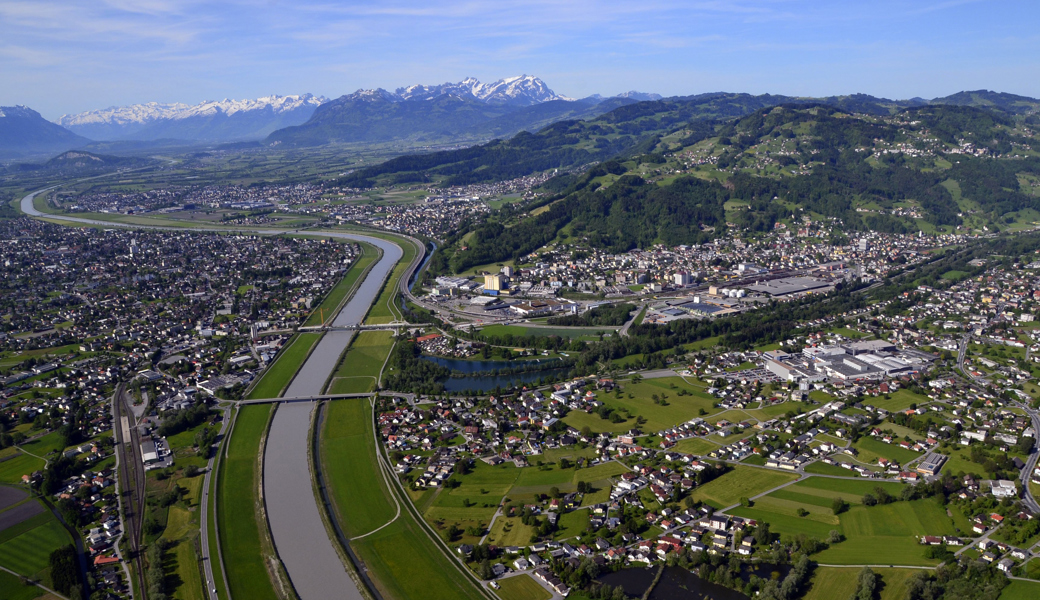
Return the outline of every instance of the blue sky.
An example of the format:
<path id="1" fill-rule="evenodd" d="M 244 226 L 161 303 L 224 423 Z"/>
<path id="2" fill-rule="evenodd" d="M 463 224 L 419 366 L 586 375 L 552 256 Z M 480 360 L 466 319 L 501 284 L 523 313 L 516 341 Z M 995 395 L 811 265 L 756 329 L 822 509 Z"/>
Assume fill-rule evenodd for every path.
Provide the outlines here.
<path id="1" fill-rule="evenodd" d="M 485 81 L 526 73 L 539 76 L 556 92 L 573 97 L 636 90 L 674 95 L 721 91 L 819 96 L 860 92 L 895 98 L 942 96 L 965 89 L 985 88 L 1040 97 L 1040 1 L 915 0 L 911 1 L 789 0 L 672 1 L 660 0 L 595 1 L 591 0 L 448 2 L 442 0 L 349 2 L 213 0 L 1 0 L 0 13 L 0 105 L 26 104 L 53 120 L 62 114 L 148 101 L 196 103 L 205 100 L 309 92 L 334 97 L 362 88 L 393 88 L 414 83 L 436 84 L 474 76 Z"/>

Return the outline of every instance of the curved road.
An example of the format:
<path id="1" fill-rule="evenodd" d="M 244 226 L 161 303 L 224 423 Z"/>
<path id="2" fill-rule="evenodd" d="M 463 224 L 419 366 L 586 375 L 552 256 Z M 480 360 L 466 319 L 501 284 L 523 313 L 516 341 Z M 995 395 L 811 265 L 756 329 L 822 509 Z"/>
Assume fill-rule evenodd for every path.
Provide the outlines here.
<path id="1" fill-rule="evenodd" d="M 363 598 L 348 574 L 328 535 L 318 509 L 318 499 L 314 496 L 309 463 L 308 450 L 311 416 L 316 404 L 312 402 L 288 402 L 279 407 L 272 422 L 268 438 L 263 469 L 265 503 L 272 536 L 279 555 L 301 600 L 321 600 L 332 597 Z M 333 326 L 359 325 L 381 291 L 383 283 L 404 254 L 400 247 L 389 241 L 369 236 L 338 232 L 313 231 L 315 235 L 370 243 L 382 249 L 383 255 L 371 269 L 353 296 L 336 317 Z M 319 395 L 354 333 L 348 330 L 327 332 L 297 374 L 284 395 L 289 397 L 309 397 Z M 184 231 L 173 227 L 131 225 L 85 218 L 45 214 L 35 209 L 33 202 L 36 196 L 58 186 L 52 186 L 26 195 L 21 201 L 21 210 L 30 216 L 55 218 L 65 221 L 116 228 L 168 230 Z M 249 233 L 268 235 L 294 233 L 284 229 L 247 229 Z M 233 228 L 192 228 L 204 232 L 235 232 Z M 207 597 L 213 598 L 211 571 L 207 568 Z M 408 296 L 407 276 L 402 278 L 400 290 Z M 410 267 L 414 269 L 424 255 L 420 250 Z M 204 547 L 204 556 L 212 559 L 213 553 Z M 203 544 L 208 541 L 203 531 Z"/>

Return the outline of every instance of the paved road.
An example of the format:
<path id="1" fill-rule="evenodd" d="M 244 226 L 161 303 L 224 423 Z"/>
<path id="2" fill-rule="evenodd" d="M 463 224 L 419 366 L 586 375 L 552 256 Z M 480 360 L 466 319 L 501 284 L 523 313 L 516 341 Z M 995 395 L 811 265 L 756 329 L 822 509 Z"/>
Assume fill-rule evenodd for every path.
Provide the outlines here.
<path id="1" fill-rule="evenodd" d="M 1031 509 L 1034 514 L 1040 512 L 1040 504 L 1032 494 L 1029 484 L 1033 472 L 1040 457 L 1040 453 L 1034 441 L 1034 445 L 1025 466 L 1021 472 L 1020 478 L 1023 488 L 1023 502 Z M 1021 403 L 1018 405 L 1025 410 L 1030 419 L 1034 432 L 1034 436 L 1040 435 L 1040 413 Z"/>
<path id="2" fill-rule="evenodd" d="M 231 417 L 231 409 L 225 409 L 216 447 L 208 463 L 207 471 L 204 476 L 200 506 L 201 510 L 200 528 L 201 542 L 201 558 L 206 579 L 205 584 L 207 597 L 211 600 L 217 600 L 216 585 L 213 573 L 213 559 L 220 561 L 220 554 L 219 549 L 214 553 L 209 546 L 208 530 L 209 526 L 208 516 L 209 500 L 209 492 L 214 470 L 219 453 L 220 443 L 226 433 Z M 217 528 L 216 517 L 216 511 L 214 511 L 214 520 L 213 527 Z"/>

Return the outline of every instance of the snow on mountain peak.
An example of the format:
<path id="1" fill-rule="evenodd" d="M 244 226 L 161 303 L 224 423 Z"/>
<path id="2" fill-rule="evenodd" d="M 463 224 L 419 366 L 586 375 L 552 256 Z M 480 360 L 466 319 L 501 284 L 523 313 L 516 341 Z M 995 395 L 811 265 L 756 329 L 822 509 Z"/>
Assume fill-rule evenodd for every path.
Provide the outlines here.
<path id="1" fill-rule="evenodd" d="M 147 123 L 159 120 L 177 120 L 222 113 L 229 116 L 238 112 L 262 110 L 270 109 L 275 113 L 290 111 L 308 105 L 318 106 L 328 100 L 323 97 L 310 94 L 281 96 L 277 95 L 266 96 L 253 100 L 240 100 L 226 99 L 219 101 L 207 101 L 194 105 L 179 103 L 165 103 L 151 102 L 121 107 L 112 107 L 71 115 L 63 115 L 57 122 L 63 126 Z"/>
<path id="2" fill-rule="evenodd" d="M 491 103 L 533 104 L 560 99 L 568 99 L 553 92 L 542 80 L 534 76 L 523 75 L 505 78 L 491 83 L 484 83 L 473 77 L 468 77 L 457 83 L 448 82 L 440 85 L 426 85 L 418 84 L 396 89 L 392 99 L 398 101 L 418 99 L 428 100 L 445 95 L 469 98 Z M 361 94 L 361 90 L 354 95 Z"/>

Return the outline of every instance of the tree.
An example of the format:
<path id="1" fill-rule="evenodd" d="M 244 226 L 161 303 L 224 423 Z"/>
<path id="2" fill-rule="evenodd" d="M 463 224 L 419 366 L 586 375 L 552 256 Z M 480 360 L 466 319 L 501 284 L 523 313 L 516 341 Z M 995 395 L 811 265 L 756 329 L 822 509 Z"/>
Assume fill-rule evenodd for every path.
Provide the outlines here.
<path id="1" fill-rule="evenodd" d="M 849 508 L 849 504 L 840 497 L 834 499 L 832 503 L 832 511 L 834 515 L 838 515 L 844 512 Z"/>
<path id="2" fill-rule="evenodd" d="M 863 505 L 870 507 L 870 506 L 874 506 L 878 504 L 877 498 L 873 494 L 867 493 L 863 496 L 861 501 Z"/>
<path id="3" fill-rule="evenodd" d="M 859 573 L 856 592 L 851 595 L 849 600 L 873 600 L 876 592 L 877 584 L 877 578 L 873 571 L 868 567 L 864 567 Z"/>
<path id="4" fill-rule="evenodd" d="M 554 486 L 550 488 L 549 493 L 550 497 L 555 499 L 560 497 L 561 494 L 559 488 L 555 486 Z"/>
<path id="5" fill-rule="evenodd" d="M 747 497 L 741 497 L 740 500 L 740 504 L 744 507 L 749 507 L 753 506 L 753 502 Z"/>

